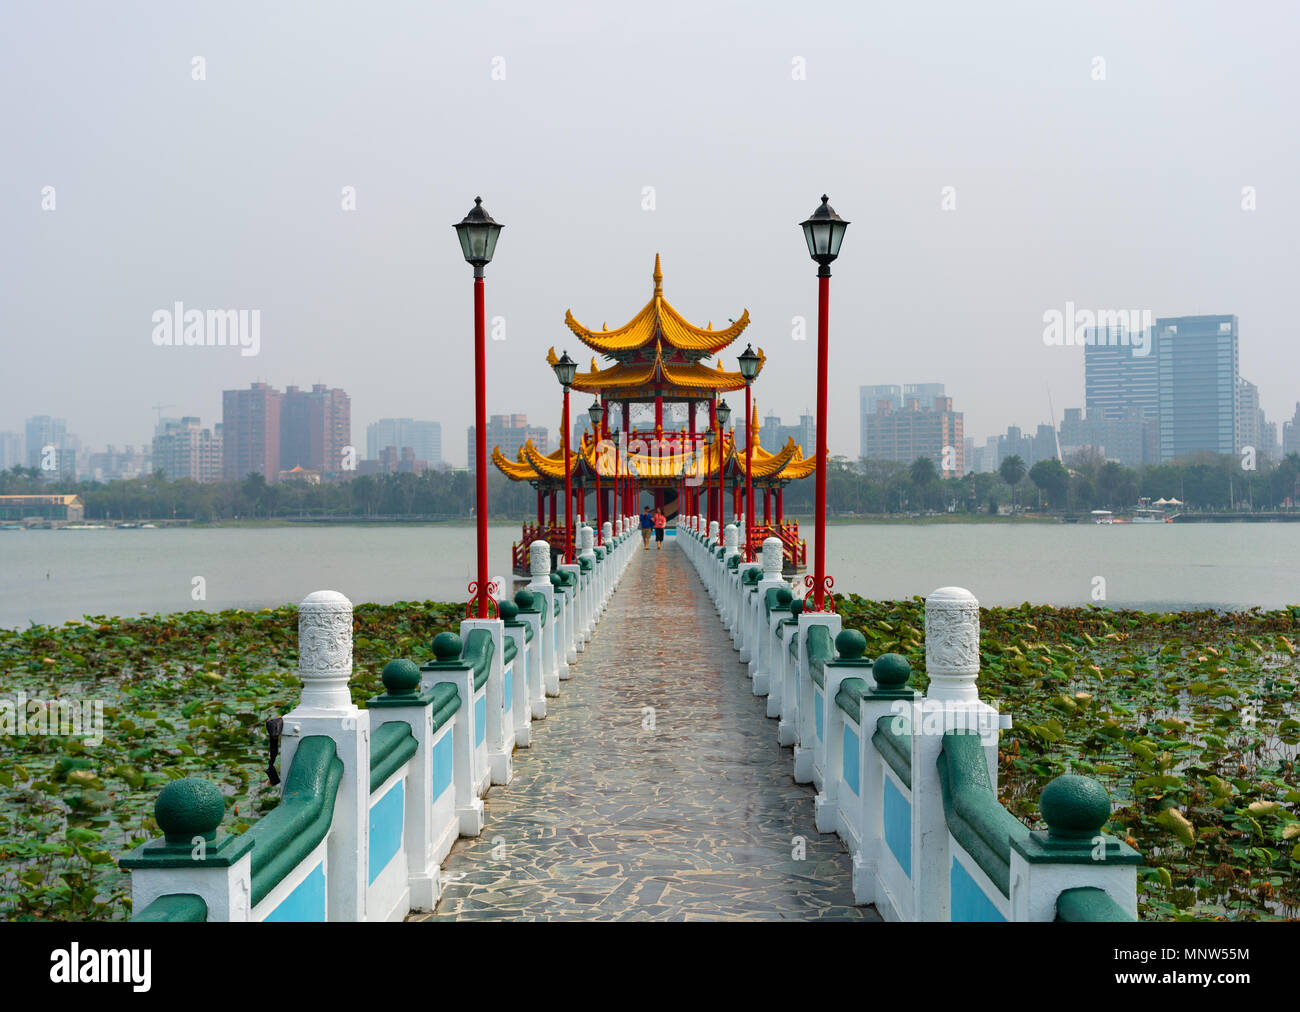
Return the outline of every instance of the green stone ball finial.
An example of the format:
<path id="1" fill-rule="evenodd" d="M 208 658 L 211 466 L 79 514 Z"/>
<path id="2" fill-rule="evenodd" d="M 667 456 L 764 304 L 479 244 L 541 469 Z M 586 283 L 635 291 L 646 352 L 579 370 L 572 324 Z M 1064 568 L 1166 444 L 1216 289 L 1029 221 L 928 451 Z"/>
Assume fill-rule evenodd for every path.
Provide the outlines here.
<path id="1" fill-rule="evenodd" d="M 520 610 L 527 610 L 532 608 L 535 602 L 535 598 L 533 593 L 526 589 L 522 589 L 514 595 L 514 600 Z"/>
<path id="2" fill-rule="evenodd" d="M 462 653 L 463 645 L 461 639 L 455 632 L 443 632 L 434 637 L 432 646 L 437 661 L 444 662 L 458 660 Z"/>
<path id="3" fill-rule="evenodd" d="M 776 600 L 779 606 L 789 605 L 793 601 L 793 596 L 791 592 L 788 588 L 778 588 L 776 596 Z"/>
<path id="4" fill-rule="evenodd" d="M 224 796 L 215 784 L 203 778 L 185 778 L 168 783 L 157 796 L 154 808 L 155 818 L 168 843 L 191 845 L 196 835 L 212 842 L 225 811 Z"/>
<path id="5" fill-rule="evenodd" d="M 550 581 L 554 587 L 560 586 L 562 577 L 556 572 L 552 572 L 549 576 Z"/>
<path id="6" fill-rule="evenodd" d="M 873 665 L 872 674 L 878 686 L 885 689 L 900 689 L 907 684 L 911 676 L 910 664 L 905 657 L 896 653 L 886 653 L 877 658 Z"/>
<path id="7" fill-rule="evenodd" d="M 866 649 L 866 637 L 857 629 L 844 629 L 836 636 L 835 645 L 840 658 L 844 660 L 856 660 L 862 657 Z"/>
<path id="8" fill-rule="evenodd" d="M 796 617 L 804 612 L 804 600 L 801 598 L 794 598 L 791 603 L 791 608 L 792 616 Z"/>
<path id="9" fill-rule="evenodd" d="M 515 619 L 518 615 L 519 607 L 514 601 L 508 600 L 501 600 L 498 604 L 499 615 L 501 619 L 507 621 Z"/>
<path id="10" fill-rule="evenodd" d="M 420 672 L 418 666 L 408 659 L 395 659 L 387 663 L 381 674 L 381 679 L 389 696 L 407 696 L 415 694 L 420 683 Z"/>
<path id="11" fill-rule="evenodd" d="M 1040 811 L 1049 828 L 1049 836 L 1060 839 L 1090 838 L 1097 835 L 1112 813 L 1109 795 L 1103 786 L 1095 780 L 1081 775 L 1068 774 L 1056 777 L 1042 791 L 1039 801 Z"/>

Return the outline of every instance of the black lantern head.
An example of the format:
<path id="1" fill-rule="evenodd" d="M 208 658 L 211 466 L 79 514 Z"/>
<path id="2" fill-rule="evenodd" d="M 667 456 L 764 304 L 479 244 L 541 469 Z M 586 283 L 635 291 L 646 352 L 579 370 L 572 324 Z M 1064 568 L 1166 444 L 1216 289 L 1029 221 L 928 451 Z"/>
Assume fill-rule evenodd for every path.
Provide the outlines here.
<path id="1" fill-rule="evenodd" d="M 587 411 L 590 419 L 593 431 L 599 434 L 601 421 L 603 414 L 603 410 L 599 401 L 594 401 Z"/>
<path id="2" fill-rule="evenodd" d="M 753 381 L 757 376 L 761 363 L 759 355 L 754 352 L 751 346 L 747 345 L 746 349 L 739 357 L 740 372 L 747 384 Z"/>
<path id="3" fill-rule="evenodd" d="M 730 419 L 731 414 L 731 410 L 724 399 L 719 405 L 716 411 L 717 420 L 720 427 L 725 428 Z"/>
<path id="4" fill-rule="evenodd" d="M 482 207 L 481 197 L 475 197 L 475 204 L 462 221 L 454 225 L 457 232 L 465 260 L 473 266 L 476 278 L 483 276 L 483 269 L 493 258 L 500 231 L 504 226 L 495 221 Z"/>
<path id="5" fill-rule="evenodd" d="M 562 386 L 566 389 L 572 385 L 577 372 L 577 363 L 568 356 L 566 350 L 560 359 L 555 362 L 553 366 L 554 372 Z"/>
<path id="6" fill-rule="evenodd" d="M 845 232 L 850 223 L 840 218 L 828 203 L 828 197 L 823 194 L 821 206 L 816 209 L 808 219 L 801 223 L 811 258 L 824 269 L 838 257 Z"/>

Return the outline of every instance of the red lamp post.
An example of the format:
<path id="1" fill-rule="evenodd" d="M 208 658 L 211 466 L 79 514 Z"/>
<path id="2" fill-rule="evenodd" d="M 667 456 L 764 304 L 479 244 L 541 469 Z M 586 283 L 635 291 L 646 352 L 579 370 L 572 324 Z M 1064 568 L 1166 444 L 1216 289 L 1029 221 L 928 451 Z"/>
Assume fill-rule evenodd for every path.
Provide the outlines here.
<path id="1" fill-rule="evenodd" d="M 834 581 L 825 574 L 825 499 L 827 450 L 826 446 L 828 327 L 830 265 L 837 257 L 849 222 L 840 218 L 829 205 L 827 196 L 823 195 L 821 205 L 801 224 L 811 258 L 819 265 L 817 409 L 817 450 L 815 488 L 815 541 L 814 574 L 805 578 L 805 585 L 812 587 L 815 611 L 825 611 L 825 591 Z"/>
<path id="2" fill-rule="evenodd" d="M 601 438 L 604 411 L 599 400 L 595 400 L 588 410 L 593 434 L 593 455 L 596 462 L 595 473 L 596 525 L 595 540 L 598 545 L 603 543 L 602 536 L 604 514 L 600 478 L 600 457 L 599 445 Z"/>
<path id="3" fill-rule="evenodd" d="M 615 448 L 615 466 L 612 495 L 613 501 L 613 510 L 612 517 L 617 521 L 621 519 L 620 504 L 620 478 L 619 473 L 620 469 L 619 460 L 621 455 L 620 436 L 617 418 L 611 423 L 607 415 L 606 428 L 608 436 L 612 437 Z"/>
<path id="4" fill-rule="evenodd" d="M 745 380 L 745 422 L 747 443 L 746 448 L 746 561 L 754 561 L 754 549 L 751 543 L 755 520 L 754 515 L 752 468 L 752 449 L 751 386 L 761 367 L 762 360 L 748 344 L 745 351 L 739 357 L 740 372 Z"/>
<path id="5" fill-rule="evenodd" d="M 725 545 L 724 528 L 725 490 L 724 486 L 723 473 L 725 465 L 725 428 L 731 417 L 731 410 L 724 398 L 716 409 L 716 417 L 719 428 L 719 437 L 718 441 L 719 449 L 718 500 L 719 545 Z"/>
<path id="6" fill-rule="evenodd" d="M 713 481 L 711 472 L 712 462 L 712 449 L 716 440 L 715 430 L 711 427 L 706 432 L 704 438 L 706 445 L 706 467 L 705 476 L 707 499 L 707 515 L 704 533 L 707 541 L 708 531 L 708 522 L 712 520 L 714 509 L 714 502 Z"/>
<path id="7" fill-rule="evenodd" d="M 568 357 L 566 350 L 560 359 L 554 363 L 553 369 L 563 389 L 563 463 L 565 470 L 566 528 L 565 533 L 565 562 L 571 564 L 573 560 L 573 509 L 570 460 L 569 407 L 569 390 L 576 375 L 577 363 Z"/>
<path id="8" fill-rule="evenodd" d="M 487 469 L 486 432 L 484 268 L 492 260 L 502 225 L 496 222 L 482 207 L 481 197 L 475 197 L 475 204 L 462 221 L 453 226 L 457 232 L 465 260 L 474 267 L 474 312 L 475 316 L 476 440 L 475 454 L 476 466 L 477 581 L 468 588 L 473 596 L 467 606 L 467 614 L 477 599 L 476 618 L 489 618 L 490 580 L 488 574 L 486 473 Z"/>

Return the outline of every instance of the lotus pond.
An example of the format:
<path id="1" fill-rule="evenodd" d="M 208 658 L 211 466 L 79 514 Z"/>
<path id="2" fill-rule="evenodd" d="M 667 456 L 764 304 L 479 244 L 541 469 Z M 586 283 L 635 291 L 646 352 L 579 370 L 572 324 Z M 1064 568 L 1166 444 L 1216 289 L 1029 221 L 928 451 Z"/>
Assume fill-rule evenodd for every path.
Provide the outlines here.
<path id="1" fill-rule="evenodd" d="M 1138 878 L 1142 919 L 1294 918 L 1300 906 L 1300 797 L 1295 768 L 1300 722 L 1295 719 L 1300 608 L 1272 612 L 1159 614 L 1028 606 L 982 609 L 980 695 L 1013 716 L 1015 726 L 1001 735 L 1001 800 L 1027 824 L 1038 829 L 1037 795 L 1051 778 L 1063 772 L 1083 772 L 1104 782 L 1115 804 L 1108 831 L 1125 838 L 1145 856 Z M 222 828 L 241 833 L 277 803 L 277 790 L 267 784 L 265 719 L 288 710 L 299 696 L 295 606 L 253 612 L 186 613 L 135 619 L 101 618 L 0 633 L 0 698 L 103 700 L 103 740 L 0 733 L 0 919 L 120 920 L 130 916 L 129 880 L 115 865 L 120 854 L 159 833 L 152 804 L 163 783 L 194 774 L 221 783 L 231 812 Z M 355 608 L 353 699 L 359 703 L 383 690 L 378 672 L 393 657 L 429 660 L 433 635 L 458 626 L 462 605 L 403 602 Z M 872 655 L 895 650 L 912 660 L 915 687 L 925 687 L 922 599 L 876 603 L 850 595 L 836 597 L 846 625 L 863 630 Z"/>

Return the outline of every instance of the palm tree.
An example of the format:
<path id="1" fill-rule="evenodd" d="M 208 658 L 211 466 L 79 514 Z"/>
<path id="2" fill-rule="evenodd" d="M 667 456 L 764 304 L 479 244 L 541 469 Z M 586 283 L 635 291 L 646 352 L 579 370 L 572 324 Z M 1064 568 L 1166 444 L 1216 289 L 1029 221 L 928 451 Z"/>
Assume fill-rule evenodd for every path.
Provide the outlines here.
<path id="1" fill-rule="evenodd" d="M 938 474 L 933 460 L 925 456 L 920 456 L 914 460 L 909 469 L 909 475 L 912 483 L 920 496 L 923 507 L 928 502 L 930 489 L 938 481 Z"/>
<path id="2" fill-rule="evenodd" d="M 1012 508 L 1014 514 L 1015 504 L 1015 490 L 1017 486 L 1023 479 L 1027 471 L 1025 463 L 1019 455 L 1013 455 L 1004 459 L 999 466 L 999 473 L 1005 483 L 1012 488 Z"/>

